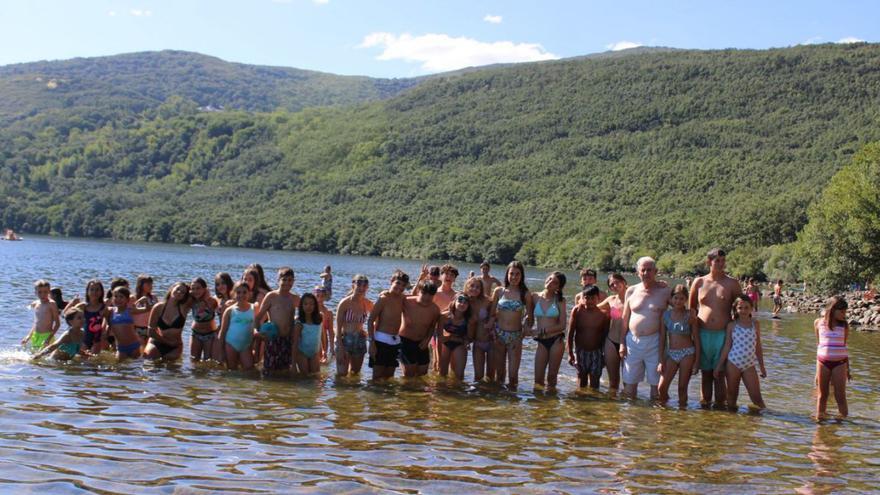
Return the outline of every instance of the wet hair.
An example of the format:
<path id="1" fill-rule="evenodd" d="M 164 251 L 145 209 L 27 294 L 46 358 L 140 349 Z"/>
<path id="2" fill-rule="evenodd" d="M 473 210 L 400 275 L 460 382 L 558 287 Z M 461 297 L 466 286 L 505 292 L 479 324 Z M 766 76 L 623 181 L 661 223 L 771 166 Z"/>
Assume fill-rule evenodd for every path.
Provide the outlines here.
<path id="1" fill-rule="evenodd" d="M 591 297 L 595 296 L 599 296 L 600 290 L 596 285 L 588 284 L 582 289 L 581 294 L 583 298 Z"/>
<path id="2" fill-rule="evenodd" d="M 559 271 L 555 271 L 550 274 L 551 277 L 555 277 L 559 283 L 559 288 L 555 295 L 558 302 L 562 302 L 565 301 L 564 292 L 564 288 L 567 280 L 565 274 Z"/>
<path id="3" fill-rule="evenodd" d="M 486 260 L 483 260 L 480 265 L 480 268 L 487 267 L 491 267 L 490 262 Z"/>
<path id="4" fill-rule="evenodd" d="M 827 300 L 824 317 L 823 315 L 826 326 L 829 330 L 833 328 L 834 319 L 833 318 L 833 310 L 848 309 L 848 303 L 842 296 L 833 296 Z M 844 322 L 845 329 L 849 330 L 849 324 L 846 319 Z"/>
<path id="5" fill-rule="evenodd" d="M 421 292 L 425 293 L 432 296 L 436 294 L 438 289 L 437 285 L 433 282 L 429 280 L 423 280 L 419 287 Z"/>
<path id="6" fill-rule="evenodd" d="M 469 285 L 473 284 L 479 287 L 479 296 L 477 296 L 477 299 L 481 299 L 486 297 L 486 294 L 484 292 L 484 287 L 482 282 L 479 278 L 473 277 L 466 280 L 463 288 L 463 292 L 467 294 L 467 289 Z"/>
<path id="7" fill-rule="evenodd" d="M 441 275 L 446 274 L 451 274 L 458 278 L 459 274 L 459 270 L 454 265 L 450 264 L 444 264 L 440 269 L 440 271 Z"/>
<path id="8" fill-rule="evenodd" d="M 92 286 L 96 286 L 99 288 L 100 292 L 98 299 L 98 302 L 102 302 L 104 300 L 105 290 L 103 285 L 101 281 L 97 279 L 93 279 L 86 283 L 85 295 L 86 303 L 88 304 L 90 303 L 89 298 L 89 292 Z"/>
<path id="9" fill-rule="evenodd" d="M 405 285 L 409 285 L 410 279 L 409 275 L 401 270 L 397 269 L 392 273 L 391 280 L 392 283 L 398 280 L 402 281 Z"/>
<path id="10" fill-rule="evenodd" d="M 597 275 L 597 274 L 595 270 L 590 268 L 585 268 L 580 271 L 580 277 L 582 278 L 586 276 L 591 276 L 596 279 Z"/>
<path id="11" fill-rule="evenodd" d="M 282 278 L 288 277 L 295 278 L 294 270 L 290 267 L 282 267 L 278 270 L 277 274 L 277 278 L 280 280 Z"/>
<path id="12" fill-rule="evenodd" d="M 618 272 L 613 272 L 608 275 L 607 280 L 607 284 L 609 288 L 611 287 L 612 283 L 612 281 L 616 280 L 625 284 L 626 285 L 628 285 L 628 283 L 623 275 Z"/>
<path id="13" fill-rule="evenodd" d="M 739 316 L 736 310 L 737 302 L 742 301 L 748 303 L 750 307 L 754 310 L 754 305 L 751 300 L 747 295 L 741 294 L 734 298 L 731 310 L 732 315 L 732 319 L 736 320 Z"/>
<path id="14" fill-rule="evenodd" d="M 116 295 L 121 295 L 125 297 L 126 299 L 130 299 L 131 295 L 131 292 L 129 288 L 125 286 L 118 286 L 112 290 L 112 294 L 115 296 Z"/>
<path id="15" fill-rule="evenodd" d="M 80 309 L 75 308 L 71 308 L 71 309 L 67 311 L 63 314 L 66 324 L 70 325 L 72 320 L 79 314 L 84 316 L 84 312 Z"/>
<path id="16" fill-rule="evenodd" d="M 707 259 L 711 261 L 716 259 L 720 257 L 726 257 L 726 253 L 723 249 L 719 248 L 714 248 L 707 252 Z"/>
<path id="17" fill-rule="evenodd" d="M 671 293 L 670 298 L 675 295 L 680 294 L 684 295 L 686 299 L 688 298 L 689 294 L 689 292 L 687 288 L 684 284 L 678 284 L 676 285 L 675 285 Z"/>
<path id="18" fill-rule="evenodd" d="M 148 283 L 151 284 L 153 283 L 153 279 L 150 275 L 144 274 L 139 274 L 136 280 L 135 289 L 135 295 L 136 299 L 139 299 L 145 295 L 143 288 L 144 285 Z"/>
<path id="19" fill-rule="evenodd" d="M 446 309 L 446 310 L 452 319 L 455 314 L 455 306 L 457 303 L 458 297 L 465 294 L 459 294 L 450 302 Z M 463 317 L 466 322 L 470 321 L 472 310 L 472 306 L 469 298 L 466 297 L 468 304 L 467 309 L 463 313 Z"/>
<path id="20" fill-rule="evenodd" d="M 231 277 L 229 273 L 225 272 L 219 272 L 214 276 L 215 294 L 219 285 L 224 284 L 226 287 L 226 293 L 221 296 L 227 299 L 231 298 L 231 294 L 234 284 Z"/>
<path id="21" fill-rule="evenodd" d="M 51 286 L 49 282 L 44 279 L 40 279 L 36 281 L 33 283 L 35 289 L 46 287 L 46 288 L 50 288 Z"/>
<path id="22" fill-rule="evenodd" d="M 514 260 L 509 263 L 505 271 L 503 286 L 508 289 L 510 285 L 509 276 L 511 269 L 518 269 L 521 275 L 519 284 L 517 288 L 519 289 L 521 302 L 525 305 L 525 297 L 528 292 L 528 288 L 525 283 L 525 272 L 524 265 L 519 261 Z"/>
<path id="23" fill-rule="evenodd" d="M 311 299 L 314 303 L 314 309 L 311 316 L 311 320 L 313 324 L 322 324 L 322 316 L 317 298 L 312 293 L 304 293 L 301 297 L 299 302 L 297 320 L 302 323 L 306 323 L 306 314 L 304 308 L 304 303 L 306 299 Z"/>

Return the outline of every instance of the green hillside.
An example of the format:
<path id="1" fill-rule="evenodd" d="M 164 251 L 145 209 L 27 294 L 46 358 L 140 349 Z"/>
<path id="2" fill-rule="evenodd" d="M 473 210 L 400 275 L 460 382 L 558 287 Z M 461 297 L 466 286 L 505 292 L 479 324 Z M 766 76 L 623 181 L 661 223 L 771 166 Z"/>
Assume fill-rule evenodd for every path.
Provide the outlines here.
<path id="1" fill-rule="evenodd" d="M 135 117 L 124 113 L 94 128 L 80 125 L 88 117 L 59 110 L 39 113 L 0 131 L 1 224 L 32 232 L 383 255 L 505 261 L 515 258 L 541 265 L 589 264 L 603 268 L 628 267 L 639 254 L 658 255 L 669 270 L 686 271 L 711 244 L 750 250 L 792 242 L 806 221 L 806 210 L 834 173 L 866 143 L 880 139 L 880 45 L 859 44 L 808 46 L 762 51 L 662 51 L 491 68 L 432 78 L 391 99 L 351 106 L 262 113 L 197 111 L 205 102 L 185 93 Z"/>

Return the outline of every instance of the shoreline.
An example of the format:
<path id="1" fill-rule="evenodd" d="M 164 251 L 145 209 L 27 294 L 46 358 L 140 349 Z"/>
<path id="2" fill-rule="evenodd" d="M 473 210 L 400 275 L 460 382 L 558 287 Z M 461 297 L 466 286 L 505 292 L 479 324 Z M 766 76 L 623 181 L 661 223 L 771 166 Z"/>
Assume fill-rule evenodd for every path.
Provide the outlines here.
<path id="1" fill-rule="evenodd" d="M 850 326 L 854 330 L 862 332 L 880 332 L 880 301 L 876 300 L 870 302 L 863 300 L 863 291 L 848 291 L 841 294 L 848 304 L 848 314 Z M 810 313 L 820 315 L 823 311 L 828 297 L 805 294 L 801 292 L 789 291 L 782 291 L 783 310 L 793 313 Z"/>

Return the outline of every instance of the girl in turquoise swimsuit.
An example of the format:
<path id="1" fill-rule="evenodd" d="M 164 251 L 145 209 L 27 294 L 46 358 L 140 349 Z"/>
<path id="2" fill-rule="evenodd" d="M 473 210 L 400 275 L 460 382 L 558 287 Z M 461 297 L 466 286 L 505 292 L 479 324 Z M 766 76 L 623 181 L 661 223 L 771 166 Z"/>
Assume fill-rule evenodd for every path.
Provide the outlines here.
<path id="1" fill-rule="evenodd" d="M 38 359 L 50 354 L 53 360 L 60 361 L 66 361 L 71 360 L 79 355 L 87 356 L 87 351 L 81 347 L 84 335 L 83 330 L 85 319 L 83 311 L 79 309 L 70 309 L 64 313 L 65 320 L 69 326 L 68 330 L 58 338 L 50 345 L 35 355 L 32 359 Z"/>
<path id="2" fill-rule="evenodd" d="M 252 342 L 256 327 L 254 319 L 255 313 L 254 305 L 249 302 L 250 297 L 250 291 L 247 284 L 243 282 L 236 282 L 232 291 L 235 302 L 226 308 L 223 314 L 219 337 L 219 341 L 224 344 L 227 368 L 232 370 L 238 369 L 239 365 L 245 370 L 253 369 L 254 362 L 252 350 Z"/>
<path id="3" fill-rule="evenodd" d="M 524 267 L 521 262 L 514 261 L 509 264 L 505 273 L 503 286 L 495 289 L 493 296 L 492 313 L 496 317 L 495 366 L 498 383 L 504 383 L 505 373 L 509 371 L 509 378 L 508 385 L 510 389 L 516 389 L 518 382 L 518 373 L 521 361 L 523 332 L 524 328 L 529 328 L 533 325 L 532 304 L 532 298 L 524 281 L 525 275 Z M 527 320 L 523 327 L 523 318 Z"/>
<path id="4" fill-rule="evenodd" d="M 323 316 L 319 310 L 316 297 L 310 293 L 304 293 L 300 300 L 297 319 L 294 326 L 293 346 L 295 350 L 295 364 L 300 374 L 314 374 L 320 370 L 321 348 L 321 340 Z"/>
<path id="5" fill-rule="evenodd" d="M 545 376 L 548 389 L 555 390 L 559 371 L 565 349 L 566 303 L 563 292 L 566 281 L 565 275 L 560 272 L 553 272 L 545 280 L 544 290 L 540 293 L 533 295 L 533 316 L 536 323 L 537 332 L 535 339 L 538 343 L 535 354 L 534 369 L 534 378 L 536 387 L 545 387 Z"/>

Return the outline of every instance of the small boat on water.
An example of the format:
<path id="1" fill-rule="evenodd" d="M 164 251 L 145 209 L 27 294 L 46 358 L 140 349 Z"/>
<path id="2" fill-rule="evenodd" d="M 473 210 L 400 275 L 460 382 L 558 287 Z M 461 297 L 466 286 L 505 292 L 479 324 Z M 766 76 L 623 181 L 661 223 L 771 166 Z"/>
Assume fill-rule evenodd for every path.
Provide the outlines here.
<path id="1" fill-rule="evenodd" d="M 204 244 L 201 244 L 198 243 L 194 244 L 190 244 L 190 247 L 197 248 L 204 248 L 208 247 Z"/>
<path id="2" fill-rule="evenodd" d="M 19 241 L 23 240 L 23 238 L 19 236 L 11 229 L 6 229 L 4 235 L 0 240 L 15 241 Z"/>

